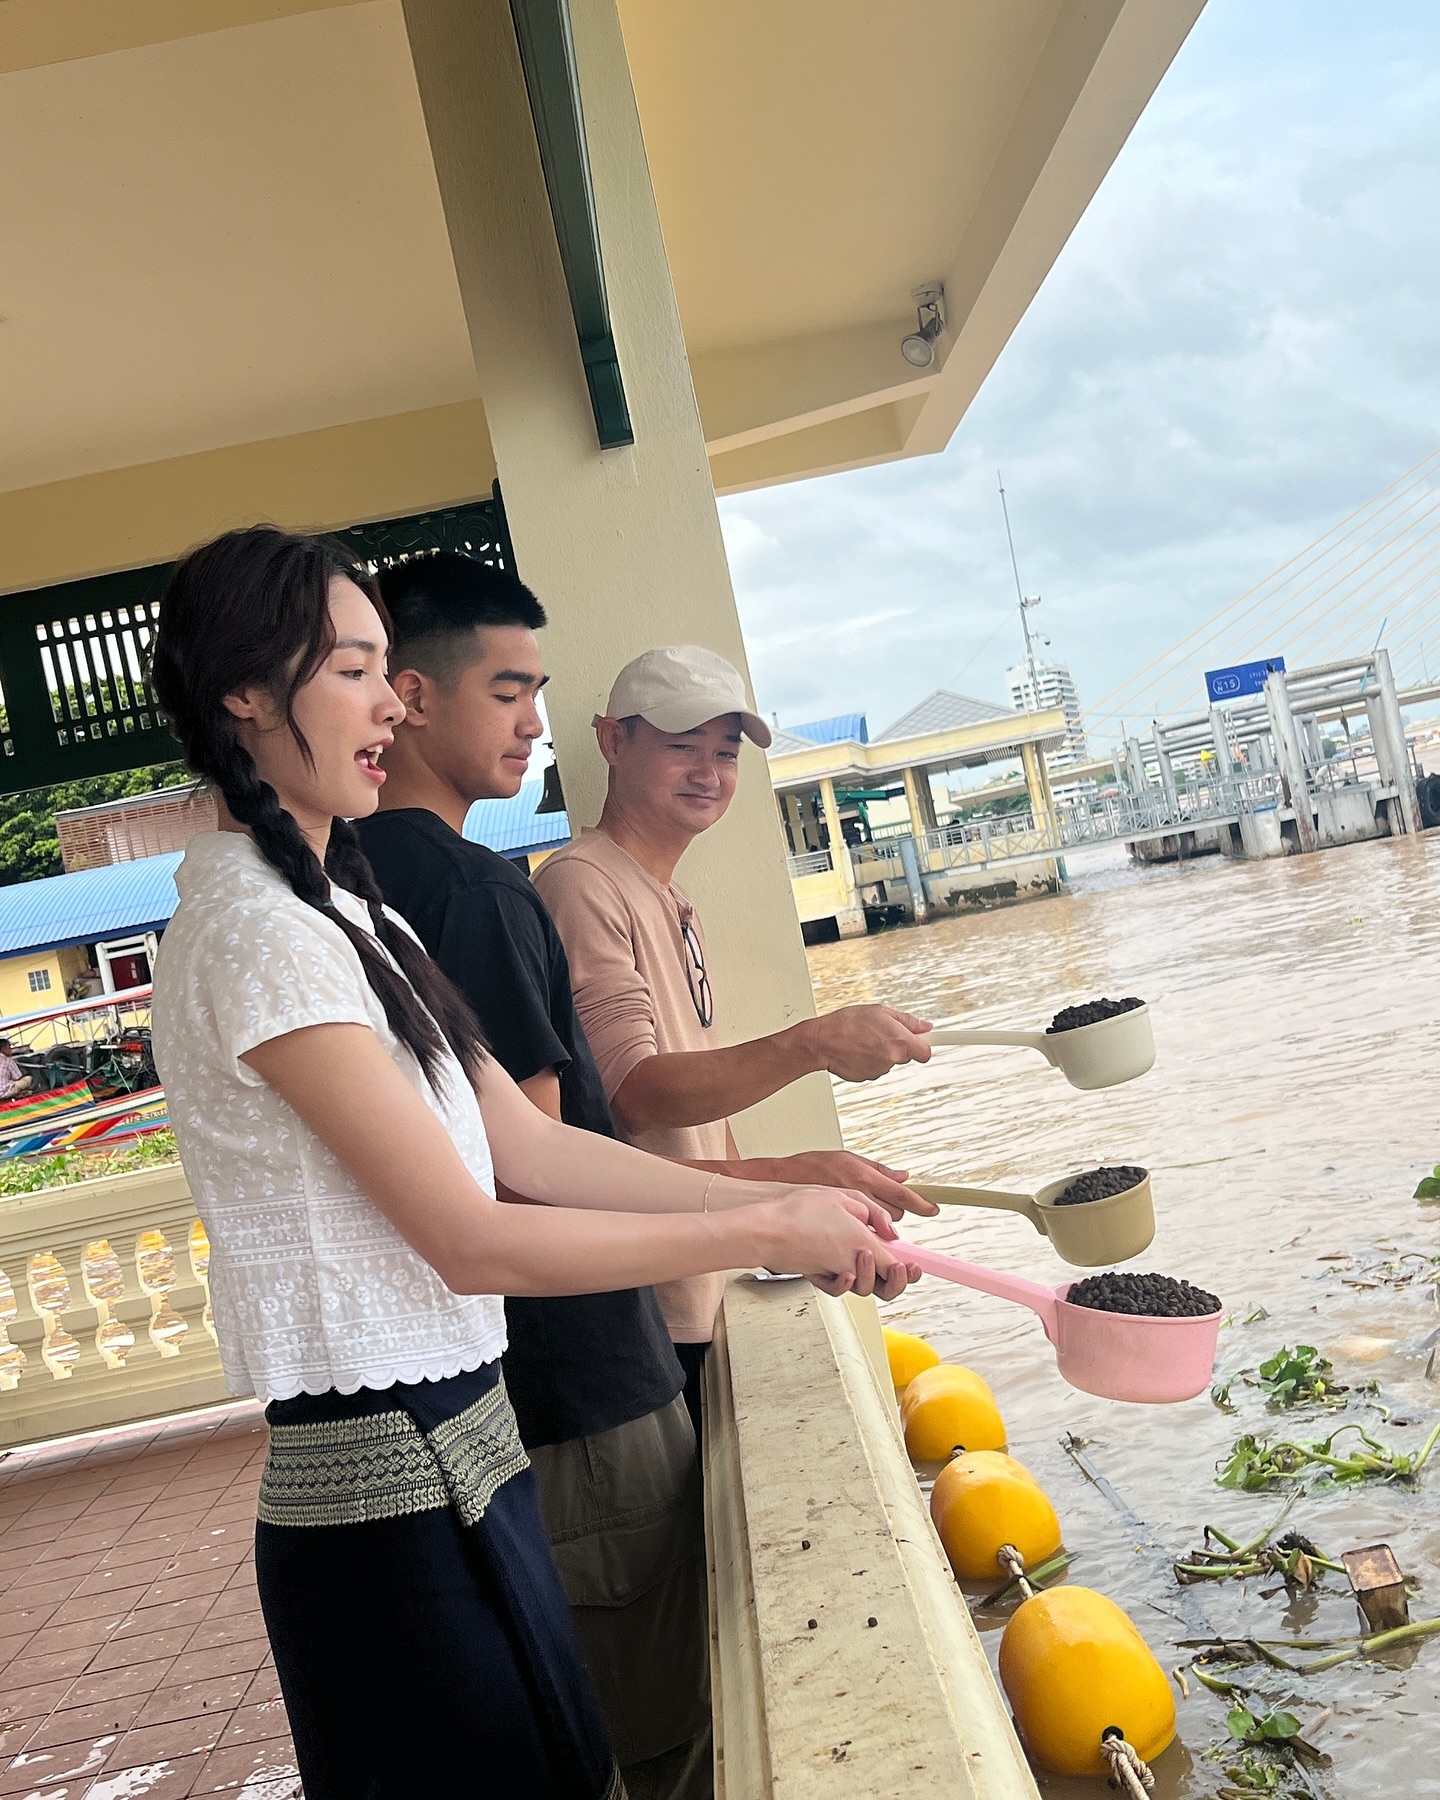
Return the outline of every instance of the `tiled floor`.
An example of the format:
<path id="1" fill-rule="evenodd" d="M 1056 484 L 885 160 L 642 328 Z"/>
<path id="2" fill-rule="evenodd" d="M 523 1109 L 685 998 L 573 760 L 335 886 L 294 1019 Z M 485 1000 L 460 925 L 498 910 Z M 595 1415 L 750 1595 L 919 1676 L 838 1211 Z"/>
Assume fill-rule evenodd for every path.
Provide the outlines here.
<path id="1" fill-rule="evenodd" d="M 185 1796 L 233 1795 L 248 1800 L 295 1800 L 301 1793 L 282 1701 L 263 1628 L 252 1568 L 255 1497 L 266 1440 L 259 1406 L 247 1403 L 12 1453 L 0 1461 L 0 1798 L 32 1800 L 185 1800 Z"/>

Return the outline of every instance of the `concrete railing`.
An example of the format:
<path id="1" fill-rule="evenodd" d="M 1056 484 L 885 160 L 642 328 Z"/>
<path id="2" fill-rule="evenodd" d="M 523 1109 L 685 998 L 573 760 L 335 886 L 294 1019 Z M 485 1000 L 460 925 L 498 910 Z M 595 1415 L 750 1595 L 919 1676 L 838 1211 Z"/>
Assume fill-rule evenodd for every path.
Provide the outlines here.
<path id="1" fill-rule="evenodd" d="M 865 1342 L 880 1339 L 872 1303 L 831 1301 L 802 1282 L 762 1283 L 732 1279 L 706 1372 L 707 1527 L 712 1583 L 712 1658 L 719 1800 L 1039 1800 L 1036 1787 L 903 1449 L 888 1381 L 880 1387 Z"/>
<path id="2" fill-rule="evenodd" d="M 225 1399 L 208 1296 L 209 1246 L 195 1213 L 179 1164 L 96 1179 L 0 1199 L 0 1448 L 209 1404 Z"/>

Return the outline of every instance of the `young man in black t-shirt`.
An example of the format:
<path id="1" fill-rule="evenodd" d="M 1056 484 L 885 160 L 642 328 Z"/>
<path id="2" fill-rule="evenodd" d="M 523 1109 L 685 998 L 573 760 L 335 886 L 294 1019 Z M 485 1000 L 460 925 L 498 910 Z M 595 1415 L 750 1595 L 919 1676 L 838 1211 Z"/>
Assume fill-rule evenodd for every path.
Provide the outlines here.
<path id="1" fill-rule="evenodd" d="M 539 1483 L 542 1508 L 583 1647 L 632 1800 L 699 1800 L 712 1791 L 708 1621 L 700 1472 L 680 1367 L 651 1289 L 564 1298 L 507 1298 L 506 1384 Z M 531 747 L 543 730 L 535 699 L 545 679 L 534 632 L 545 623 L 544 610 L 520 581 L 462 556 L 443 553 L 386 570 L 380 584 L 395 627 L 390 676 L 408 711 L 386 756 L 382 810 L 356 825 L 383 892 L 474 1006 L 495 1056 L 541 1110 L 578 1127 L 614 1136 L 608 1103 L 574 1009 L 564 949 L 544 906 L 518 867 L 461 834 L 473 800 L 514 794 L 525 776 Z"/>
<path id="2" fill-rule="evenodd" d="M 709 1627 L 700 1478 L 694 1431 L 682 1394 L 683 1375 L 651 1289 L 565 1298 L 507 1298 L 506 1384 L 539 1482 L 541 1506 L 582 1645 L 632 1800 L 700 1800 L 712 1790 L 709 1694 Z M 454 553 L 441 553 L 394 566 L 379 577 L 395 631 L 389 676 L 408 711 L 383 759 L 387 777 L 377 814 L 355 824 L 387 902 L 408 920 L 426 947 L 474 1005 L 495 1056 L 539 1108 L 573 1126 L 616 1135 L 601 1080 L 574 1009 L 567 958 L 553 922 L 525 875 L 512 863 L 462 836 L 471 803 L 517 793 L 543 727 L 535 700 L 546 679 L 535 633 L 546 621 L 539 602 L 516 578 Z M 762 1162 L 700 1165 L 751 1179 L 829 1184 L 866 1191 L 898 1213 L 896 1172 L 844 1152 L 819 1152 Z"/>

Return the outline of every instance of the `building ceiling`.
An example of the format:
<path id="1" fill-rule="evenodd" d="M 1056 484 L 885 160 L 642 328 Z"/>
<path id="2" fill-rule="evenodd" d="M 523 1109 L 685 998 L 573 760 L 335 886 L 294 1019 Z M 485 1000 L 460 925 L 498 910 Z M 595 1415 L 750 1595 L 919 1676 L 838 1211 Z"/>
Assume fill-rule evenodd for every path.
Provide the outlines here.
<path id="1" fill-rule="evenodd" d="M 399 0 L 0 0 L 0 429 L 0 492 L 477 400 L 469 338 Z M 861 0 L 617 0 L 637 102 L 716 485 L 731 490 L 943 447 L 1195 17 L 1204 0 L 921 0 L 902 8 Z M 917 283 L 944 279 L 950 320 L 933 367 L 916 371 L 899 353 Z"/>
<path id="2" fill-rule="evenodd" d="M 374 0 L 0 74 L 0 401 L 0 489 L 15 488 L 466 399 L 479 390 L 399 5 Z"/>
<path id="3" fill-rule="evenodd" d="M 691 354 L 877 323 L 913 322 L 912 288 L 946 275 L 1061 8 L 1059 0 L 923 0 L 911 6 L 878 6 L 867 0 L 620 0 L 621 20 L 681 313 Z"/>

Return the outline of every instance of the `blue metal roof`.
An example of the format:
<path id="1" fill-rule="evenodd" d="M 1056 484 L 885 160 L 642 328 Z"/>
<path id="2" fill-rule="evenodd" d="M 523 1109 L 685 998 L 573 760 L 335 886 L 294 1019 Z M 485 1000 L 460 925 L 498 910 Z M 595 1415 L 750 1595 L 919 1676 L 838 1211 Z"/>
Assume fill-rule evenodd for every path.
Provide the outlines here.
<path id="1" fill-rule="evenodd" d="M 822 744 L 848 741 L 869 742 L 867 717 L 862 713 L 850 713 L 814 722 L 792 725 L 784 728 L 787 733 L 799 736 L 817 744 Z"/>
<path id="2" fill-rule="evenodd" d="M 466 817 L 463 834 L 468 840 L 482 844 L 502 855 L 515 858 L 557 848 L 570 840 L 571 830 L 566 812 L 537 814 L 536 809 L 543 794 L 543 780 L 526 781 L 513 798 L 476 801 Z"/>
<path id="3" fill-rule="evenodd" d="M 0 958 L 163 929 L 179 903 L 173 877 L 182 855 L 174 853 L 0 887 Z M 558 847 L 572 836 L 566 813 L 536 815 L 544 783 L 527 781 L 512 799 L 476 802 L 466 820 L 464 836 L 514 858 Z"/>
<path id="4" fill-rule="evenodd" d="M 179 904 L 173 876 L 182 854 L 174 853 L 0 887 L 0 957 L 87 943 L 163 928 Z"/>

